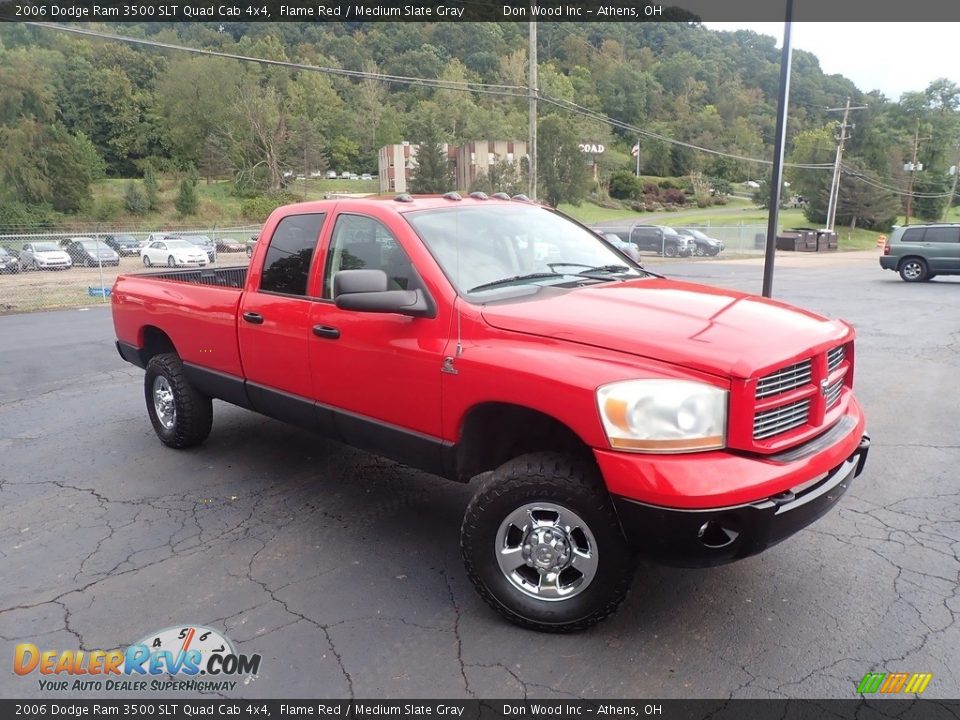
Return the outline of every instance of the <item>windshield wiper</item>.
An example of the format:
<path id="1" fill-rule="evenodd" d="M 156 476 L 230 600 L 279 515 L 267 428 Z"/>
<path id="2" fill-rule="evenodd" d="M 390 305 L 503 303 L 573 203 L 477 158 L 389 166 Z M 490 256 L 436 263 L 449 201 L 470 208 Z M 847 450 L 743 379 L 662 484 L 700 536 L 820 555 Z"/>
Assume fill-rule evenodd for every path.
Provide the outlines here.
<path id="1" fill-rule="evenodd" d="M 467 291 L 470 293 L 477 291 L 496 287 L 514 282 L 519 282 L 527 280 L 562 277 L 561 273 L 551 272 L 538 272 L 526 274 L 518 275 L 489 282 L 476 286 Z"/>
<path id="2" fill-rule="evenodd" d="M 615 264 L 598 266 L 591 266 L 586 264 L 569 262 L 553 262 L 546 265 L 554 270 L 556 266 L 577 267 L 588 268 L 584 271 L 575 273 L 564 273 L 566 274 L 594 279 L 609 279 L 608 276 L 612 274 L 621 274 L 631 271 L 628 266 Z"/>

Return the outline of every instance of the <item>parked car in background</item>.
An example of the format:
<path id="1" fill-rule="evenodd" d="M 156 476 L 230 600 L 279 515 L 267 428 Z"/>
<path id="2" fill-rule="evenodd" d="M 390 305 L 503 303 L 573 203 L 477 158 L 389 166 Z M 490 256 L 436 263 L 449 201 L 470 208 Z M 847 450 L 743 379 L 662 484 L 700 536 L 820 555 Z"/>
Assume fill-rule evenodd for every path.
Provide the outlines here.
<path id="1" fill-rule="evenodd" d="M 218 252 L 233 253 L 245 252 L 247 245 L 233 238 L 220 238 L 216 240 L 215 245 Z"/>
<path id="2" fill-rule="evenodd" d="M 15 274 L 20 272 L 21 268 L 19 257 L 6 248 L 1 246 L 0 247 L 0 274 Z"/>
<path id="3" fill-rule="evenodd" d="M 94 267 L 99 266 L 119 266 L 120 258 L 119 254 L 102 241 L 87 237 L 75 237 L 70 239 L 65 249 L 74 265 Z"/>
<path id="4" fill-rule="evenodd" d="M 116 252 L 120 256 L 137 256 L 140 254 L 141 246 L 140 242 L 134 236 L 127 234 L 118 234 L 114 235 L 107 235 L 104 239 L 105 244 Z"/>
<path id="5" fill-rule="evenodd" d="M 67 252 L 51 240 L 24 244 L 20 253 L 20 260 L 22 268 L 39 270 L 43 269 L 64 270 L 72 267 L 72 261 Z"/>
<path id="6" fill-rule="evenodd" d="M 615 247 L 623 252 L 629 257 L 635 261 L 639 262 L 640 258 L 640 254 L 637 248 L 633 243 L 624 241 L 617 235 L 613 233 L 603 233 L 602 237 L 612 244 Z"/>
<path id="7" fill-rule="evenodd" d="M 694 250 L 694 255 L 701 256 L 716 256 L 723 250 L 725 246 L 723 241 L 709 236 L 700 230 L 693 228 L 675 228 L 680 235 L 686 236 L 692 239 L 695 245 Z"/>
<path id="8" fill-rule="evenodd" d="M 629 228 L 610 228 L 598 227 L 593 229 L 602 235 L 614 234 L 623 241 L 634 244 L 639 252 L 653 252 L 669 257 L 685 257 L 693 254 L 695 246 L 692 239 L 681 235 L 671 227 L 651 225 L 635 225 Z"/>
<path id="9" fill-rule="evenodd" d="M 351 173 L 348 171 L 344 171 L 342 172 L 341 172 L 339 177 L 342 179 L 350 179 Z"/>
<path id="10" fill-rule="evenodd" d="M 960 275 L 960 224 L 927 224 L 895 227 L 885 244 L 883 252 L 879 260 L 881 268 L 898 272 L 905 282 L 921 282 L 930 280 L 938 275 Z"/>
<path id="11" fill-rule="evenodd" d="M 248 258 L 251 258 L 255 249 L 256 244 L 258 241 L 258 236 L 252 234 L 250 241 L 246 247 L 246 254 Z"/>
<path id="12" fill-rule="evenodd" d="M 176 237 L 176 233 L 164 232 L 156 232 L 148 235 L 145 242 L 141 246 L 141 250 L 145 247 L 154 242 L 166 239 L 167 238 L 172 238 Z"/>
<path id="13" fill-rule="evenodd" d="M 149 267 L 153 265 L 166 265 L 170 267 L 187 266 L 206 266 L 208 262 L 208 256 L 204 250 L 182 239 L 176 238 L 153 241 L 141 251 L 141 256 L 144 266 Z"/>
<path id="14" fill-rule="evenodd" d="M 178 238 L 184 240 L 201 249 L 207 254 L 208 262 L 212 263 L 216 262 L 216 257 L 217 251 L 215 243 L 206 235 L 183 235 Z"/>
<path id="15" fill-rule="evenodd" d="M 369 173 L 362 173 L 360 177 L 361 180 L 374 180 L 373 176 Z"/>
<path id="16" fill-rule="evenodd" d="M 337 179 L 338 175 L 336 171 L 330 170 L 328 170 L 325 175 L 326 180 L 327 179 Z"/>

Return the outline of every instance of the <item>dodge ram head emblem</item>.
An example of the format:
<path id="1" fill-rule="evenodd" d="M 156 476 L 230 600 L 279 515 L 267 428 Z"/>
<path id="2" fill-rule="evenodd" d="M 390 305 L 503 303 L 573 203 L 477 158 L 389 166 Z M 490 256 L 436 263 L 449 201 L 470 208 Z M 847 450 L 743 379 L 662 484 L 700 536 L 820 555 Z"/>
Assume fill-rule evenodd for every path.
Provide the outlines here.
<path id="1" fill-rule="evenodd" d="M 826 398 L 828 394 L 828 379 L 825 378 L 820 381 L 820 391 L 822 396 Z"/>

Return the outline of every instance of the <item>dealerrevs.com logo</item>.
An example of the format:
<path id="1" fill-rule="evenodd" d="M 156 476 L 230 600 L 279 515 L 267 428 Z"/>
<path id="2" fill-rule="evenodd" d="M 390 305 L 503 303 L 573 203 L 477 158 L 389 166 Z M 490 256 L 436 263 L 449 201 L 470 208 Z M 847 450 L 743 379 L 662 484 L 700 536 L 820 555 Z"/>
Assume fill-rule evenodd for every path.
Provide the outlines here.
<path id="1" fill-rule="evenodd" d="M 212 629 L 194 624 L 167 628 L 151 634 L 123 649 L 83 651 L 43 649 L 32 643 L 17 644 L 14 654 L 14 672 L 21 676 L 39 675 L 38 681 L 41 691 L 143 691 L 148 690 L 221 691 L 235 689 L 238 677 L 252 678 L 258 674 L 261 660 L 260 654 L 245 655 L 236 653 L 232 643 L 224 634 Z"/>

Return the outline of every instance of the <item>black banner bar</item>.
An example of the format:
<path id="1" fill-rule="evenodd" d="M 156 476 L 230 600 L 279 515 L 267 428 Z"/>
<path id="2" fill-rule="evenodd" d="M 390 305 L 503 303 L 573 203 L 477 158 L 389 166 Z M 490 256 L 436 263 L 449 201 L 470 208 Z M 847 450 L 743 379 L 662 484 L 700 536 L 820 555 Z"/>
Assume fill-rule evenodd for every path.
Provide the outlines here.
<path id="1" fill-rule="evenodd" d="M 387 0 L 250 0 L 227 2 L 220 0 L 184 2 L 175 0 L 0 0 L 0 19 L 8 21 L 85 22 L 325 22 L 527 22 L 533 20 L 544 22 L 611 22 L 784 21 L 785 0 L 674 0 L 660 3 L 647 0 L 430 0 L 391 2 Z M 795 4 L 794 22 L 937 22 L 960 21 L 960 3 L 941 0 L 912 0 L 908 3 L 855 0 L 839 3 L 834 0 L 806 0 Z M 904 27 L 904 48 L 918 40 Z M 878 54 L 891 49 L 878 48 Z"/>
<path id="2" fill-rule="evenodd" d="M 107 698 L 95 700 L 0 700 L 0 717 L 56 720 L 83 717 L 145 717 L 179 720 L 187 718 L 333 718 L 337 720 L 381 720 L 385 718 L 417 718 L 467 720 L 549 720 L 553 718 L 651 718 L 667 720 L 818 720 L 825 718 L 868 720 L 955 720 L 960 714 L 960 700 L 612 700 L 608 701 L 561 700 L 477 700 L 465 701 L 425 700 L 262 700 L 119 699 Z"/>

